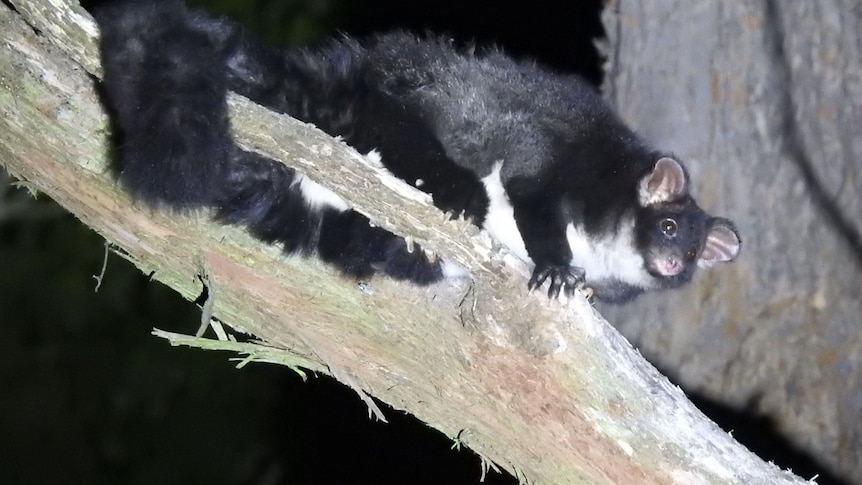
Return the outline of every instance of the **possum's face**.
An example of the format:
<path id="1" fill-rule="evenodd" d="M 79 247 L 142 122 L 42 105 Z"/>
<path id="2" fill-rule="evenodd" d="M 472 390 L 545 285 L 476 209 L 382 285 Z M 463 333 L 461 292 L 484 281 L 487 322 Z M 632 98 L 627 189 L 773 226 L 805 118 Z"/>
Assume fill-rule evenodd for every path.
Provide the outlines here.
<path id="1" fill-rule="evenodd" d="M 689 196 L 684 201 L 672 203 L 663 203 L 644 208 L 638 216 L 636 224 L 637 246 L 643 255 L 647 271 L 653 276 L 664 280 L 662 287 L 676 287 L 690 280 L 697 265 L 698 259 L 703 252 L 709 229 L 709 216 L 696 206 Z"/>
<path id="2" fill-rule="evenodd" d="M 734 225 L 728 220 L 711 216 L 700 209 L 688 192 L 688 178 L 680 164 L 671 158 L 662 158 L 657 162 L 653 171 L 642 180 L 639 189 L 640 208 L 635 221 L 636 245 L 643 256 L 647 271 L 659 281 L 659 286 L 669 288 L 679 286 L 689 281 L 697 267 L 709 267 L 716 263 L 730 261 L 739 254 L 740 240 Z"/>

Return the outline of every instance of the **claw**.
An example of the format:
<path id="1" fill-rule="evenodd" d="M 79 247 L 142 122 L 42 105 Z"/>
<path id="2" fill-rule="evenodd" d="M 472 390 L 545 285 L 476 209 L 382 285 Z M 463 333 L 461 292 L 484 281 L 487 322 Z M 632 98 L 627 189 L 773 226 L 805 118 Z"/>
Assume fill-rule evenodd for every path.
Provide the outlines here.
<path id="1" fill-rule="evenodd" d="M 564 293 L 567 298 L 571 298 L 574 296 L 576 288 L 577 283 L 573 281 L 567 280 L 564 285 Z"/>
<path id="2" fill-rule="evenodd" d="M 564 283 L 562 278 L 552 278 L 551 282 L 549 286 L 548 294 L 548 298 L 555 299 L 559 298 L 560 293 Z"/>
<path id="3" fill-rule="evenodd" d="M 528 288 L 531 292 L 541 286 L 546 280 L 550 274 L 551 271 L 550 268 L 545 268 L 545 269 L 534 271 L 528 283 Z"/>
<path id="4" fill-rule="evenodd" d="M 460 212 L 456 211 L 449 210 L 449 211 L 444 212 L 444 222 L 455 221 L 462 219 L 463 213 L 465 212 L 461 211 Z"/>
<path id="5" fill-rule="evenodd" d="M 550 279 L 548 291 L 548 297 L 552 299 L 559 299 L 561 292 L 565 298 L 569 298 L 573 297 L 576 290 L 579 290 L 585 287 L 585 272 L 582 268 L 559 265 L 555 266 L 536 267 L 528 283 L 528 287 L 530 291 L 534 290 L 543 285 L 546 280 Z"/>

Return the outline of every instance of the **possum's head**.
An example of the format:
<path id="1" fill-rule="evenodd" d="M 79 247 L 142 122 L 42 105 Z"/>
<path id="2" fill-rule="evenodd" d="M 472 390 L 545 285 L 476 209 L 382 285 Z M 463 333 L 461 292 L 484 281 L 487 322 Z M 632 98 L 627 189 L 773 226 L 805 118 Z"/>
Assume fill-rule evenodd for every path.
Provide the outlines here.
<path id="1" fill-rule="evenodd" d="M 710 267 L 717 263 L 732 261 L 739 253 L 741 242 L 733 223 L 729 220 L 711 216 L 700 209 L 689 193 L 689 178 L 683 166 L 674 158 L 664 157 L 657 161 L 651 172 L 642 178 L 638 187 L 639 210 L 636 220 L 636 243 L 644 258 L 647 271 L 657 279 L 661 287 L 670 288 L 680 286 L 690 280 L 696 267 Z"/>

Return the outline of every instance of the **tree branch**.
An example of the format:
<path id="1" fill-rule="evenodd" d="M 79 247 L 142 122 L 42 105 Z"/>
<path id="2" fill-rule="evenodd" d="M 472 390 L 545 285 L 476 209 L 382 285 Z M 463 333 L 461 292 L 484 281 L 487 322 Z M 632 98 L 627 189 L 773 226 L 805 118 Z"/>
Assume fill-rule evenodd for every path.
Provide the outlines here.
<path id="1" fill-rule="evenodd" d="M 190 299 L 199 293 L 196 276 L 206 270 L 217 286 L 213 313 L 219 320 L 266 341 L 265 359 L 328 373 L 357 389 L 407 411 L 530 483 L 804 483 L 799 479 L 759 460 L 705 418 L 579 296 L 565 306 L 525 291 L 526 270 L 490 245 L 486 237 L 463 223 L 449 223 L 421 196 L 407 197 L 349 148 L 308 125 L 266 111 L 238 97 L 230 98 L 234 124 L 239 142 L 290 164 L 339 193 L 376 223 L 416 240 L 469 269 L 474 281 L 422 289 L 379 278 L 360 286 L 312 259 L 284 258 L 278 249 L 258 243 L 241 230 L 211 223 L 205 215 L 172 215 L 137 206 L 115 185 L 108 162 L 107 121 L 95 92 L 93 77 L 99 77 L 96 29 L 88 15 L 74 2 L 22 0 L 0 7 L 0 111 L 0 156 L 10 173 L 37 186 L 126 253 L 137 266 Z"/>

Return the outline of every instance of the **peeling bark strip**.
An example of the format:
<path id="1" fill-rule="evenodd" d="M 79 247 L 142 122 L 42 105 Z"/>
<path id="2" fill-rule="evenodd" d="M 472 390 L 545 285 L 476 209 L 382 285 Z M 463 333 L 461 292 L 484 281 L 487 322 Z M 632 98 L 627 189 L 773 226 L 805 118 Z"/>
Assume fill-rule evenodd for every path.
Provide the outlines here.
<path id="1" fill-rule="evenodd" d="M 312 163 L 321 182 L 328 184 L 332 172 L 352 172 L 347 189 L 363 182 L 365 190 L 340 192 L 377 223 L 433 241 L 438 252 L 457 258 L 477 277 L 473 286 L 420 288 L 375 279 L 373 296 L 311 260 L 281 258 L 276 248 L 262 246 L 237 229 L 213 225 L 204 217 L 172 216 L 136 207 L 115 185 L 106 164 L 106 122 L 89 76 L 98 74 L 93 26 L 88 16 L 70 1 L 13 1 L 20 15 L 4 5 L 0 9 L 0 88 L 0 151 L 4 165 L 18 177 L 30 181 L 119 247 L 140 267 L 189 298 L 197 292 L 197 258 L 202 256 L 218 289 L 213 314 L 222 321 L 256 335 L 287 355 L 293 355 L 400 409 L 404 409 L 530 483 L 680 483 L 806 483 L 754 457 L 695 410 L 679 390 L 642 359 L 582 298 L 565 307 L 547 303 L 542 295 L 525 295 L 523 271 L 506 265 L 481 236 L 467 237 L 439 222 L 443 217 L 419 203 L 409 203 L 379 182 L 348 148 L 282 116 L 278 122 L 297 127 L 301 134 L 267 133 L 276 143 L 260 149 L 293 153 L 292 164 Z M 259 114 L 238 115 L 253 108 L 245 101 L 236 101 L 237 136 L 253 144 L 263 125 Z M 39 33 L 25 26 L 22 15 Z"/>

